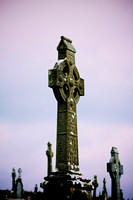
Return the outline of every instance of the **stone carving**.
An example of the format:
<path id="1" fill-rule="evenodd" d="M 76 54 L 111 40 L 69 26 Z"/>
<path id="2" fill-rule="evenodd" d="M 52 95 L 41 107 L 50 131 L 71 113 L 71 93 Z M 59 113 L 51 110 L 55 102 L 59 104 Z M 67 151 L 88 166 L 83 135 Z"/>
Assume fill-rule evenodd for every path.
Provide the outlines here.
<path id="1" fill-rule="evenodd" d="M 116 147 L 112 147 L 111 154 L 111 158 L 109 162 L 108 164 L 107 162 L 107 173 L 108 171 L 112 180 L 112 199 L 116 200 L 120 200 L 121 198 L 120 183 L 120 178 L 123 173 L 123 165 L 121 165 L 119 158 L 119 154 L 117 149 Z"/>
<path id="2" fill-rule="evenodd" d="M 79 171 L 78 145 L 77 123 L 77 119 L 76 104 L 77 104 L 80 97 L 84 95 L 84 81 L 80 76 L 76 66 L 75 65 L 75 55 L 76 51 L 72 44 L 71 40 L 62 36 L 59 44 L 57 48 L 58 52 L 58 59 L 59 61 L 55 64 L 54 69 L 49 70 L 49 85 L 53 90 L 55 96 L 58 103 L 57 124 L 57 138 L 56 161 L 56 168 L 60 171 L 69 171 L 73 170 L 75 171 Z"/>
<path id="3" fill-rule="evenodd" d="M 47 171 L 49 177 L 50 173 L 51 175 L 52 169 L 52 160 L 53 154 L 52 149 L 52 145 L 49 141 L 47 145 L 48 147 L 48 151 L 47 149 L 46 153 L 48 160 L 48 173 Z"/>
<path id="4" fill-rule="evenodd" d="M 96 190 L 98 186 L 97 177 L 95 174 L 94 179 L 92 183 L 93 187 L 94 185 L 93 195 L 93 199 L 96 199 Z"/>

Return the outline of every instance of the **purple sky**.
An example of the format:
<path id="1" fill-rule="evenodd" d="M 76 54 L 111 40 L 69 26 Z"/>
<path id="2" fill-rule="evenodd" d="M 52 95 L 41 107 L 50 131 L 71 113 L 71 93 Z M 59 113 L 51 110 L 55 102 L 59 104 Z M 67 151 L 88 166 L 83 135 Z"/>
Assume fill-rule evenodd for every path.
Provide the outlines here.
<path id="1" fill-rule="evenodd" d="M 106 169 L 106 164 L 110 158 L 110 151 L 113 145 L 118 148 L 120 160 L 124 167 L 124 174 L 121 178 L 121 186 L 125 198 L 133 198 L 133 155 L 133 65 L 133 0 L 70 0 L 66 1 L 58 0 L 54 1 L 36 0 L 0 0 L 0 25 L 1 29 L 0 34 L 0 159 L 1 163 L 0 168 L 0 189 L 11 189 L 11 174 L 13 166 L 17 171 L 20 166 L 22 169 L 22 178 L 25 190 L 33 190 L 35 184 L 40 184 L 47 173 L 47 159 L 45 154 L 48 140 L 53 144 L 53 151 L 55 156 L 56 143 L 56 101 L 52 91 L 48 86 L 48 69 L 52 69 L 57 59 L 57 53 L 56 48 L 62 35 L 72 39 L 73 44 L 77 51 L 76 56 L 76 65 L 82 78 L 85 80 L 85 97 L 81 97 L 77 106 L 78 118 L 79 152 L 81 173 L 87 178 L 93 179 L 96 173 L 99 184 L 97 195 L 103 186 L 102 182 L 104 177 L 106 178 L 108 194 L 110 195 L 111 181 Z M 54 155 L 53 166 L 55 166 L 55 157 Z"/>

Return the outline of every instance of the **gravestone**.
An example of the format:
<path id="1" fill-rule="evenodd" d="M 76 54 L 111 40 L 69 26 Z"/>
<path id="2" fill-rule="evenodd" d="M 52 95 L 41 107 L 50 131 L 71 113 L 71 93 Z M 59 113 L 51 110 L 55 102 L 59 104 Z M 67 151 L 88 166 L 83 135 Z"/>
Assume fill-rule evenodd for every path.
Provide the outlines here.
<path id="1" fill-rule="evenodd" d="M 52 170 L 52 160 L 53 154 L 52 149 L 52 145 L 49 141 L 47 145 L 48 146 L 48 150 L 46 152 L 47 157 L 48 161 L 48 168 L 47 166 L 48 170 L 47 175 L 49 176 L 51 174 Z"/>
<path id="2" fill-rule="evenodd" d="M 21 177 L 22 170 L 20 167 L 18 170 L 18 177 L 16 181 L 16 194 L 17 198 L 22 198 L 23 194 L 23 185 Z"/>
<path id="3" fill-rule="evenodd" d="M 111 157 L 109 163 L 107 163 L 107 172 L 109 172 L 111 178 L 112 184 L 112 199 L 115 200 L 121 200 L 120 182 L 121 175 L 123 174 L 123 165 L 121 165 L 119 158 L 119 154 L 117 149 L 116 147 L 112 147 L 111 153 Z"/>
<path id="4" fill-rule="evenodd" d="M 79 172 L 79 167 L 78 144 L 77 119 L 77 115 L 76 106 L 79 100 L 80 96 L 84 96 L 84 80 L 80 76 L 77 68 L 75 65 L 75 55 L 76 51 L 72 44 L 71 40 L 63 36 L 62 35 L 59 45 L 57 46 L 58 54 L 58 61 L 55 65 L 53 69 L 49 70 L 49 85 L 53 90 L 55 97 L 57 101 L 57 129 L 56 152 L 56 171 L 49 174 L 51 175 L 44 177 L 45 181 L 39 185 L 44 189 L 44 196 L 46 200 L 53 199 L 53 197 L 61 200 L 68 199 L 89 199 L 91 195 L 90 191 L 92 190 L 91 185 L 89 185 L 90 179 L 83 179 L 81 174 Z"/>
<path id="5" fill-rule="evenodd" d="M 34 194 L 37 194 L 38 190 L 38 187 L 36 183 L 34 189 Z"/>
<path id="6" fill-rule="evenodd" d="M 102 196 L 103 200 L 106 200 L 108 197 L 106 186 L 106 179 L 104 177 L 103 181 L 103 185 Z"/>
<path id="7" fill-rule="evenodd" d="M 96 199 L 96 190 L 98 186 L 97 177 L 95 174 L 94 179 L 92 183 L 93 187 L 94 185 L 93 192 L 93 199 Z"/>
<path id="8" fill-rule="evenodd" d="M 12 190 L 14 193 L 15 189 L 15 181 L 16 175 L 15 168 L 13 168 L 12 171 Z"/>

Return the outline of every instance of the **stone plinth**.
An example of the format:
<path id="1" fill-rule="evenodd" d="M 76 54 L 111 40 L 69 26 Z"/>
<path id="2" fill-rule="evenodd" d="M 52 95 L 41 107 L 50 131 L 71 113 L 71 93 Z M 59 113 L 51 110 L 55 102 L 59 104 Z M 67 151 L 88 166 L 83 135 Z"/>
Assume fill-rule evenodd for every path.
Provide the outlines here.
<path id="1" fill-rule="evenodd" d="M 44 190 L 44 199 L 47 200 L 57 199 L 60 200 L 68 200 L 66 199 L 73 200 L 87 200 L 91 199 L 91 193 L 92 187 L 93 186 L 89 185 L 90 180 L 84 179 L 83 179 L 81 174 L 77 173 L 68 172 L 52 172 L 50 176 L 43 178 L 46 180 L 40 185 Z"/>
<path id="2" fill-rule="evenodd" d="M 44 199 L 47 200 L 53 199 L 64 200 L 68 199 L 75 200 L 85 200 L 90 199 L 92 187 L 89 184 L 90 180 L 83 179 L 79 171 L 78 141 L 77 120 L 77 114 L 76 107 L 81 95 L 84 96 L 84 80 L 80 76 L 77 68 L 75 65 L 75 55 L 76 51 L 72 44 L 71 40 L 63 36 L 62 36 L 59 44 L 57 48 L 58 52 L 58 60 L 55 64 L 54 68 L 49 70 L 49 85 L 53 90 L 55 97 L 57 101 L 57 130 L 56 153 L 56 167 L 57 171 L 50 173 L 47 177 L 43 178 L 46 180 L 40 185 L 44 190 Z"/>

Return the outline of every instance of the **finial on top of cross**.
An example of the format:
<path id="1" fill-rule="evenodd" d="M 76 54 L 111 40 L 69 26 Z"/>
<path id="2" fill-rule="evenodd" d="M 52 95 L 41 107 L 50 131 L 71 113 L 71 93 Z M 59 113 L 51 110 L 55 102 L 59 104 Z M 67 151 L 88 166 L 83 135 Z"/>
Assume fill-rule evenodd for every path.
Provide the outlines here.
<path id="1" fill-rule="evenodd" d="M 60 40 L 58 47 L 57 45 L 58 55 L 58 60 L 62 60 L 55 63 L 54 69 L 49 70 L 49 87 L 53 88 L 55 96 L 58 102 L 59 101 L 65 101 L 68 99 L 72 101 L 76 101 L 73 103 L 77 103 L 80 97 L 80 96 L 84 96 L 84 81 L 82 78 L 81 79 L 77 68 L 75 65 L 75 55 L 76 51 L 72 44 L 72 41 L 69 39 L 63 36 L 61 36 L 61 42 Z"/>

